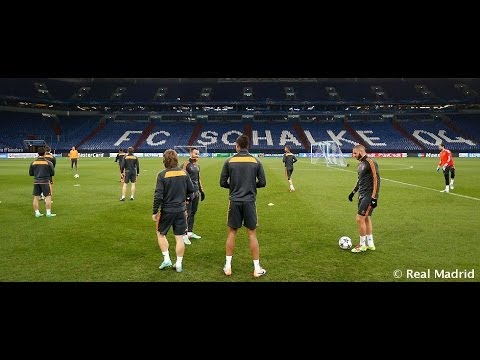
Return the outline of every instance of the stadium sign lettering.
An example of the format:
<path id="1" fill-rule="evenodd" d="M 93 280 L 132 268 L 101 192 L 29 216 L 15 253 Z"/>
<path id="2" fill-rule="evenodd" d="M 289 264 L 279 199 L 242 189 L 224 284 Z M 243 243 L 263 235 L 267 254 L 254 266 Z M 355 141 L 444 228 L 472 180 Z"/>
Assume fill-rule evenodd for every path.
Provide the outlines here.
<path id="1" fill-rule="evenodd" d="M 102 153 L 80 153 L 80 157 L 104 157 L 104 154 Z"/>

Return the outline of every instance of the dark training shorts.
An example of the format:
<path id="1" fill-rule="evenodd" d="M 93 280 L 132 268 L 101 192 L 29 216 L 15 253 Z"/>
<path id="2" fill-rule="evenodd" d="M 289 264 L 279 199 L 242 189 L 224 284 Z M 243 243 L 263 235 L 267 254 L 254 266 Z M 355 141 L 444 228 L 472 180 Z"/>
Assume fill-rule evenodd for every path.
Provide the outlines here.
<path id="1" fill-rule="evenodd" d="M 286 168 L 286 175 L 288 180 L 290 180 L 291 176 L 293 172 L 293 169 L 290 169 Z"/>
<path id="2" fill-rule="evenodd" d="M 372 207 L 370 203 L 371 201 L 371 196 L 364 196 L 366 197 L 359 198 L 358 205 L 358 215 L 367 216 L 371 216 L 374 209 Z"/>
<path id="3" fill-rule="evenodd" d="M 258 220 L 256 208 L 256 204 L 254 201 L 244 202 L 240 202 L 230 201 L 228 212 L 228 218 L 227 222 L 228 226 L 232 228 L 237 229 L 242 227 L 242 223 L 247 228 L 251 230 L 255 229 L 258 225 Z"/>
<path id="4" fill-rule="evenodd" d="M 173 227 L 173 231 L 174 235 L 184 235 L 187 230 L 187 224 L 186 213 L 184 210 L 179 212 L 160 212 L 160 218 L 157 224 L 157 229 L 162 235 L 166 235 L 171 227 Z"/>
<path id="5" fill-rule="evenodd" d="M 50 184 L 48 183 L 46 184 L 34 184 L 33 192 L 32 195 L 36 196 L 40 196 L 42 192 L 44 195 L 45 196 L 49 196 L 51 191 Z"/>
<path id="6" fill-rule="evenodd" d="M 124 182 L 128 184 L 130 182 L 134 183 L 136 182 L 137 174 L 138 173 L 134 172 L 125 171 Z"/>

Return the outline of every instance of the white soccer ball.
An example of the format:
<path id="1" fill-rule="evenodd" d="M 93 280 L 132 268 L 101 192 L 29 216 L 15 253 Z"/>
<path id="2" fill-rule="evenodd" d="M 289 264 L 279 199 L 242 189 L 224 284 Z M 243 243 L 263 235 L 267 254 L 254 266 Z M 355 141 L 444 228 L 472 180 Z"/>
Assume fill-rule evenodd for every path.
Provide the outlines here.
<path id="1" fill-rule="evenodd" d="M 340 248 L 345 250 L 353 248 L 352 247 L 352 239 L 347 236 L 342 236 L 339 240 L 339 242 L 338 243 Z"/>
<path id="2" fill-rule="evenodd" d="M 79 174 L 75 174 L 74 177 L 75 178 L 79 178 L 80 177 Z"/>

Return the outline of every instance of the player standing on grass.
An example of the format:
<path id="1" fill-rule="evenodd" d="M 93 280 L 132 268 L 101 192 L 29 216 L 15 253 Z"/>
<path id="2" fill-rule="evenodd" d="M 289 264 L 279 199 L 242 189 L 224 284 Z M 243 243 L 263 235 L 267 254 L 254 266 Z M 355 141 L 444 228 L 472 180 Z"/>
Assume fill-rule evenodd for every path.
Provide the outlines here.
<path id="1" fill-rule="evenodd" d="M 285 152 L 282 160 L 285 166 L 285 172 L 287 179 L 289 183 L 289 191 L 291 192 L 295 191 L 291 178 L 294 168 L 293 164 L 298 161 L 294 154 L 292 154 L 289 146 L 285 146 L 284 149 Z"/>
<path id="2" fill-rule="evenodd" d="M 120 181 L 123 181 L 123 174 L 121 168 L 122 162 L 126 154 L 125 153 L 123 149 L 121 147 L 118 152 L 115 159 L 115 162 L 118 162 L 120 172 L 121 176 L 120 177 Z"/>
<path id="3" fill-rule="evenodd" d="M 191 244 L 189 238 L 197 239 L 201 239 L 201 236 L 197 235 L 193 231 L 195 216 L 198 208 L 199 200 L 203 201 L 205 198 L 205 196 L 200 179 L 200 168 L 198 164 L 199 152 L 198 148 L 192 147 L 190 150 L 190 156 L 189 160 L 184 162 L 183 168 L 187 173 L 192 181 L 194 188 L 194 193 L 190 202 L 187 203 L 188 219 L 188 224 L 187 235 L 184 239 L 184 241 L 187 245 Z"/>
<path id="4" fill-rule="evenodd" d="M 56 166 L 56 159 L 54 155 L 52 154 L 51 153 L 51 149 L 49 146 L 45 146 L 45 156 L 44 154 L 45 159 L 53 163 L 54 169 Z M 50 195 L 53 196 L 53 178 L 52 176 L 50 183 Z M 40 197 L 40 200 L 45 200 L 44 194 L 42 193 Z"/>
<path id="5" fill-rule="evenodd" d="M 139 163 L 138 159 L 134 154 L 134 148 L 129 146 L 128 151 L 124 158 L 121 162 L 120 170 L 123 175 L 124 180 L 122 186 L 122 196 L 120 201 L 125 201 L 126 192 L 128 183 L 131 182 L 130 196 L 130 200 L 134 200 L 135 193 L 136 189 L 136 182 L 140 171 L 139 168 Z"/>
<path id="6" fill-rule="evenodd" d="M 256 232 L 258 218 L 256 206 L 256 200 L 257 188 L 262 188 L 266 186 L 266 179 L 264 169 L 262 163 L 248 152 L 249 140 L 248 135 L 242 134 L 236 140 L 236 154 L 225 161 L 222 170 L 220 178 L 220 186 L 229 189 L 229 204 L 227 220 L 228 227 L 228 231 L 226 243 L 226 261 L 223 269 L 226 276 L 230 276 L 232 272 L 231 264 L 238 230 L 243 224 L 247 229 L 247 233 L 254 266 L 254 276 L 259 277 L 265 274 L 267 271 L 260 266 L 259 257 L 259 245 Z"/>
<path id="7" fill-rule="evenodd" d="M 355 145 L 352 151 L 352 156 L 356 158 L 359 162 L 357 169 L 358 177 L 357 183 L 348 197 L 349 201 L 353 200 L 354 195 L 358 190 L 358 210 L 356 218 L 360 240 L 359 244 L 351 250 L 354 254 L 368 250 L 375 250 L 373 238 L 373 227 L 371 217 L 373 209 L 377 207 L 380 184 L 380 176 L 377 162 L 368 156 L 363 145 Z"/>
<path id="8" fill-rule="evenodd" d="M 161 270 L 171 267 L 172 263 L 169 254 L 169 244 L 166 235 L 172 225 L 177 247 L 175 248 L 177 259 L 174 267 L 178 273 L 183 271 L 182 265 L 185 248 L 183 237 L 187 228 L 186 209 L 186 202 L 189 201 L 194 191 L 193 183 L 187 173 L 182 169 L 178 167 L 178 155 L 173 149 L 167 149 L 163 155 L 163 161 L 165 169 L 158 174 L 155 189 L 153 203 L 153 212 L 152 219 L 157 222 L 156 229 L 158 243 L 164 258 L 159 268 Z"/>
<path id="9" fill-rule="evenodd" d="M 72 171 L 75 164 L 75 170 L 78 171 L 78 163 L 79 153 L 77 149 L 73 146 L 69 152 L 68 157 L 70 158 L 71 162 L 71 169 Z"/>
<path id="10" fill-rule="evenodd" d="M 440 191 L 449 193 L 449 189 L 454 190 L 455 167 L 451 151 L 445 148 L 445 144 L 441 143 L 439 146 L 440 154 L 439 153 L 440 160 L 437 167 L 436 171 L 438 172 L 441 167 L 442 169 L 445 180 L 445 190 Z M 451 178 L 449 182 L 449 177 Z"/>
<path id="11" fill-rule="evenodd" d="M 45 215 L 39 212 L 39 197 L 42 192 L 45 196 L 46 217 L 53 217 L 57 215 L 51 213 L 51 179 L 55 174 L 55 170 L 52 162 L 48 161 L 44 156 L 46 150 L 42 147 L 38 149 L 38 157 L 30 164 L 29 171 L 29 176 L 34 176 L 33 201 L 33 208 L 35 212 L 35 217 L 40 217 Z"/>

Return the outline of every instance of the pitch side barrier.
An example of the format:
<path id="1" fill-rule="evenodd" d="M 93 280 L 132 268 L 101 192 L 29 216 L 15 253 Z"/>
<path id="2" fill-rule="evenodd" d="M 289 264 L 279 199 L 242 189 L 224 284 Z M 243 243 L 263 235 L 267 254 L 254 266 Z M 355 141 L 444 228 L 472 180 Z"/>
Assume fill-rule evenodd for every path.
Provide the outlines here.
<path id="1" fill-rule="evenodd" d="M 420 152 L 381 152 L 383 153 L 370 152 L 368 156 L 379 158 L 396 158 L 415 157 L 438 158 L 440 153 Z M 0 152 L 0 159 L 32 159 L 37 157 L 39 153 L 25 152 Z M 117 152 L 103 153 L 84 153 L 80 152 L 80 157 L 85 158 L 111 158 L 117 156 Z M 201 154 L 201 157 L 206 158 L 212 157 L 213 158 L 219 157 L 226 158 L 234 155 L 234 152 L 220 152 L 218 153 L 205 153 Z M 453 157 L 468 158 L 480 158 L 480 153 L 460 152 L 452 152 Z M 159 157 L 163 157 L 163 152 L 153 153 L 134 153 L 134 155 L 140 158 Z M 259 158 L 268 157 L 283 157 L 283 154 L 277 153 L 253 153 L 251 154 Z M 300 158 L 310 158 L 311 153 L 302 153 L 294 154 Z M 58 158 L 64 157 L 68 157 L 68 153 L 57 153 L 53 155 Z M 347 153 L 343 156 L 350 159 L 351 153 Z M 178 155 L 181 157 L 185 157 L 190 156 L 187 154 Z"/>

